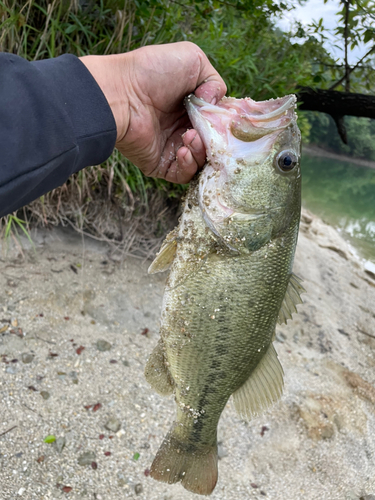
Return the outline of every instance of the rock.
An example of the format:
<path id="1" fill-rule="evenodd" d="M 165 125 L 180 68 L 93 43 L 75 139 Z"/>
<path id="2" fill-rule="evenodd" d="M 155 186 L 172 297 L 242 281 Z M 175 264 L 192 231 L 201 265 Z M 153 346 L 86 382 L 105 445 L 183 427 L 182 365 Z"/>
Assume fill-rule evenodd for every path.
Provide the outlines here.
<path id="1" fill-rule="evenodd" d="M 371 278 L 375 279 L 375 265 L 373 262 L 369 261 L 367 261 L 364 266 L 364 269 L 367 275 L 368 274 Z"/>
<path id="2" fill-rule="evenodd" d="M 17 369 L 15 366 L 7 366 L 5 370 L 7 372 L 5 373 L 13 374 L 17 373 L 18 370 Z"/>
<path id="3" fill-rule="evenodd" d="M 87 465 L 91 465 L 94 460 L 95 460 L 96 456 L 94 452 L 92 451 L 87 451 L 79 456 L 77 461 L 79 465 L 83 466 Z"/>
<path id="4" fill-rule="evenodd" d="M 73 371 L 69 373 L 69 375 L 72 379 L 73 384 L 78 384 L 78 373 L 75 371 Z"/>
<path id="5" fill-rule="evenodd" d="M 106 423 L 104 426 L 107 430 L 114 432 L 118 432 L 121 426 L 121 422 L 116 418 L 115 417 L 111 417 Z"/>
<path id="6" fill-rule="evenodd" d="M 346 493 L 345 500 L 360 500 L 358 496 L 354 491 L 350 490 Z"/>
<path id="7" fill-rule="evenodd" d="M 50 397 L 50 393 L 46 391 L 41 391 L 40 393 L 44 400 L 48 400 Z"/>
<path id="8" fill-rule="evenodd" d="M 276 333 L 276 337 L 275 335 L 276 341 L 277 341 L 281 343 L 284 343 L 287 337 L 286 336 L 286 335 L 281 332 L 280 333 Z"/>
<path id="9" fill-rule="evenodd" d="M 96 344 L 97 349 L 102 352 L 107 351 L 108 351 L 111 349 L 112 345 L 108 342 L 104 340 L 98 340 Z"/>
<path id="10" fill-rule="evenodd" d="M 35 356 L 34 354 L 28 353 L 23 353 L 21 356 L 22 361 L 24 364 L 28 364 L 32 362 Z"/>
<path id="11" fill-rule="evenodd" d="M 219 442 L 218 445 L 218 458 L 221 459 L 227 456 L 228 456 L 228 452 L 226 448 L 225 448 L 221 442 Z"/>
<path id="12" fill-rule="evenodd" d="M 66 438 L 64 437 L 58 437 L 54 443 L 55 448 L 58 453 L 61 453 L 66 444 Z"/>
<path id="13" fill-rule="evenodd" d="M 134 489 L 136 494 L 138 495 L 143 492 L 143 488 L 141 483 L 139 483 L 135 485 Z"/>

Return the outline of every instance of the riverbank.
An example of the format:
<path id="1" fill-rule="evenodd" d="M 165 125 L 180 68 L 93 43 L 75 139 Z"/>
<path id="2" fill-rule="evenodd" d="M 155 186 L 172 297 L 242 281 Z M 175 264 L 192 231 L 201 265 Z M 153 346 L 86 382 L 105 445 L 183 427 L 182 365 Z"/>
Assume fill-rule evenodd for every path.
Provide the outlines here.
<path id="1" fill-rule="evenodd" d="M 174 397 L 160 398 L 146 383 L 143 372 L 147 357 L 157 342 L 159 318 L 166 274 L 147 276 L 148 263 L 114 254 L 110 247 L 67 230 L 56 229 L 32 234 L 37 250 L 10 248 L 7 257 L 0 253 L 0 499 L 23 498 L 29 500 L 92 499 L 197 500 L 201 498 L 186 491 L 180 486 L 157 483 L 149 477 L 149 467 L 161 441 L 173 421 L 175 410 Z M 285 390 L 281 401 L 264 415 L 246 424 L 237 416 L 230 399 L 219 424 L 219 482 L 211 498 L 215 500 L 251 499 L 294 500 L 359 500 L 375 492 L 375 275 L 367 272 L 337 231 L 310 213 L 303 211 L 294 271 L 303 278 L 307 292 L 297 314 L 287 326 L 277 327 L 275 346 L 285 372 Z M 57 437 L 55 445 L 43 442 L 49 434 Z"/>
<path id="2" fill-rule="evenodd" d="M 318 146 L 314 145 L 307 144 L 302 146 L 302 153 L 307 154 L 313 156 L 323 157 L 350 163 L 361 167 L 365 167 L 375 169 L 375 161 L 367 160 L 360 158 L 355 158 L 345 155 L 334 153 L 326 150 Z"/>

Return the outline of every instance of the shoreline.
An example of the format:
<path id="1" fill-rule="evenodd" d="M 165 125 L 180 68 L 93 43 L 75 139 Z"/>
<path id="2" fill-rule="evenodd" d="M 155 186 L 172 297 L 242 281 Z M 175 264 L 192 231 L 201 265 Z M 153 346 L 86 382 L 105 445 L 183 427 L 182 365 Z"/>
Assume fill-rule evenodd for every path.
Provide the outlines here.
<path id="1" fill-rule="evenodd" d="M 351 163 L 357 166 L 361 167 L 365 167 L 375 169 L 375 161 L 356 158 L 331 152 L 324 149 L 318 146 L 307 144 L 302 146 L 302 153 L 312 156 L 325 157 L 330 159 L 339 160 L 344 162 Z"/>

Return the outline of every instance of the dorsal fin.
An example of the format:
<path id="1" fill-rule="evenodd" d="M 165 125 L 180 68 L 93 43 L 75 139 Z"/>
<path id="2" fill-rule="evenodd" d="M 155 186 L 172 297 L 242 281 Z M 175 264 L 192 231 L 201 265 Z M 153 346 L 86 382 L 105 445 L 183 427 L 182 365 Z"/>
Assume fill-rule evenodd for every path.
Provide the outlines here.
<path id="1" fill-rule="evenodd" d="M 252 417 L 260 414 L 269 407 L 281 397 L 284 383 L 283 380 L 283 370 L 278 358 L 273 344 L 270 345 L 267 351 L 247 380 L 238 390 L 233 393 L 234 403 L 237 412 L 243 419 L 250 420 Z"/>
<path id="2" fill-rule="evenodd" d="M 278 323 L 280 324 L 285 323 L 286 325 L 288 319 L 292 319 L 292 313 L 297 312 L 296 305 L 301 303 L 303 302 L 299 294 L 306 292 L 306 291 L 301 284 L 302 279 L 298 277 L 292 272 L 287 288 L 286 293 L 281 306 L 278 317 Z"/>
<path id="3" fill-rule="evenodd" d="M 177 248 L 177 237 L 173 231 L 168 234 L 154 260 L 150 266 L 148 270 L 148 274 L 153 274 L 161 272 L 168 270 L 174 260 Z"/>

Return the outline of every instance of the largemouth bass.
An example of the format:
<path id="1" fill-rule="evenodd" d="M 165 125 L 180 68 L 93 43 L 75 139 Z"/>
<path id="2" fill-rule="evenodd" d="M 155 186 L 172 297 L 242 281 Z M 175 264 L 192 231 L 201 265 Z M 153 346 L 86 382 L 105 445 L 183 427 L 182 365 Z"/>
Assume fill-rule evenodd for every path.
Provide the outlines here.
<path id="1" fill-rule="evenodd" d="M 248 419 L 258 414 L 280 398 L 283 386 L 283 371 L 273 345 L 276 322 L 285 322 L 296 310 L 303 288 L 292 270 L 299 225 L 301 200 L 300 147 L 300 133 L 296 123 L 295 95 L 257 103 L 250 99 L 224 98 L 215 106 L 193 96 L 186 98 L 186 105 L 192 124 L 201 136 L 207 151 L 207 162 L 198 179 L 191 183 L 178 226 L 166 239 L 149 270 L 151 274 L 171 268 L 167 282 L 162 308 L 160 338 L 146 365 L 145 376 L 156 391 L 163 395 L 174 393 L 177 407 L 176 420 L 157 453 L 151 468 L 151 477 L 169 483 L 181 481 L 183 486 L 192 492 L 207 495 L 213 491 L 218 478 L 217 457 L 217 427 L 220 416 L 230 396 L 240 416 Z"/>

